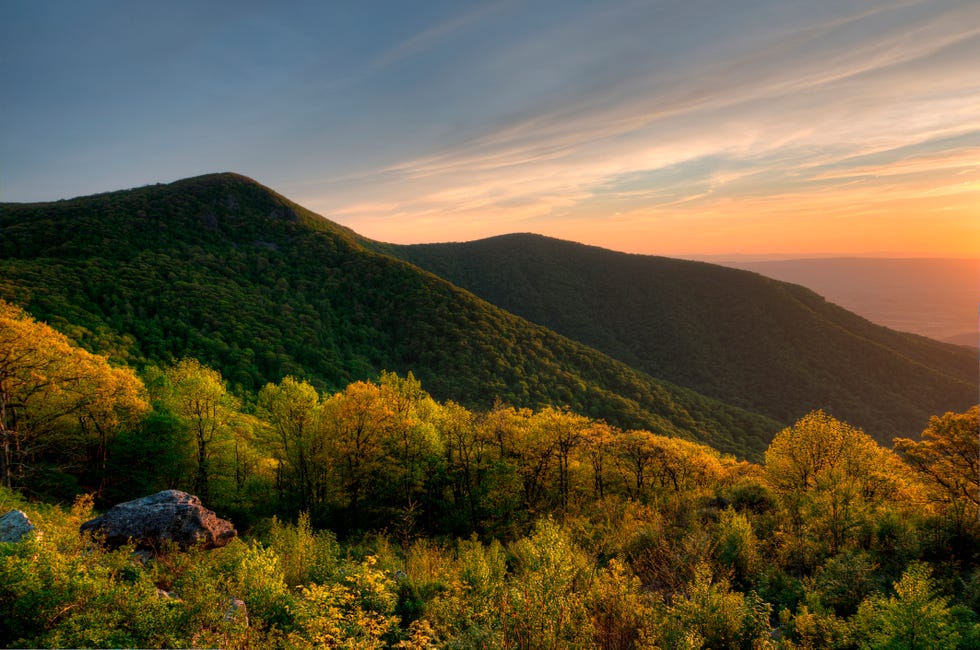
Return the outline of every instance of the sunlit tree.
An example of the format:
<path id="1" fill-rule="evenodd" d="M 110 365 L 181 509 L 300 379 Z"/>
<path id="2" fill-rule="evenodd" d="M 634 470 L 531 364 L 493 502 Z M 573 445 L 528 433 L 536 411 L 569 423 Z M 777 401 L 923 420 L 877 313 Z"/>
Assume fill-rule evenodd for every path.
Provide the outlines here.
<path id="1" fill-rule="evenodd" d="M 345 390 L 334 395 L 325 402 L 323 419 L 325 442 L 323 461 L 329 463 L 337 475 L 348 506 L 352 521 L 355 526 L 360 524 L 363 501 L 373 480 L 382 479 L 388 469 L 385 449 L 386 439 L 391 435 L 395 420 L 391 405 L 383 399 L 381 389 L 376 384 L 361 381 L 350 384 Z"/>
<path id="2" fill-rule="evenodd" d="M 32 472 L 37 461 L 46 456 L 64 457 L 72 452 L 104 471 L 109 442 L 122 426 L 133 425 L 149 408 L 142 383 L 128 368 L 113 368 L 104 357 L 92 354 L 71 344 L 67 338 L 43 323 L 39 323 L 17 307 L 0 300 L 0 483 L 6 486 L 21 485 Z"/>
<path id="3" fill-rule="evenodd" d="M 788 516 L 798 562 L 802 562 L 804 546 L 811 542 L 821 544 L 829 554 L 835 554 L 842 549 L 856 528 L 877 508 L 891 502 L 897 503 L 910 497 L 907 481 L 907 470 L 893 453 L 881 447 L 865 433 L 820 411 L 816 411 L 807 415 L 792 426 L 779 432 L 765 453 L 765 476 L 768 483 L 779 496 Z"/>
<path id="4" fill-rule="evenodd" d="M 980 427 L 978 423 L 978 406 L 964 413 L 949 412 L 940 417 L 931 417 L 928 428 L 923 431 L 919 441 L 902 438 L 894 440 L 895 448 L 906 462 L 911 465 L 930 487 L 932 497 L 945 510 L 950 512 L 960 526 L 977 517 L 980 494 Z"/>
<path id="5" fill-rule="evenodd" d="M 308 383 L 288 376 L 278 384 L 266 384 L 258 394 L 258 404 L 260 411 L 267 419 L 275 434 L 273 452 L 278 463 L 278 482 L 280 493 L 284 491 L 292 495 L 297 502 L 300 509 L 308 509 L 319 491 L 314 476 L 318 471 L 317 461 L 322 454 L 324 441 L 321 423 L 321 405 L 319 393 Z"/>
<path id="6" fill-rule="evenodd" d="M 169 386 L 165 399 L 169 407 L 190 428 L 195 447 L 197 464 L 194 481 L 194 490 L 200 498 L 207 500 L 210 496 L 211 483 L 213 476 L 212 464 L 215 458 L 219 443 L 224 436 L 230 436 L 229 427 L 236 416 L 238 408 L 238 400 L 228 392 L 220 373 L 202 364 L 195 359 L 184 359 L 164 371 Z"/>

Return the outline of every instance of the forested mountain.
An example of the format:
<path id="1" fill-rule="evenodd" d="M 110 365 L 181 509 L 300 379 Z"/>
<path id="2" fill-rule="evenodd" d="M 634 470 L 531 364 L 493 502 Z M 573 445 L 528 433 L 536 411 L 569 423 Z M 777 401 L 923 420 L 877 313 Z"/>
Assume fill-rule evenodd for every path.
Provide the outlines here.
<path id="1" fill-rule="evenodd" d="M 49 203 L 1 205 L 0 296 L 24 307 L 84 345 L 135 365 L 192 356 L 217 369 L 233 386 L 246 393 L 291 374 L 330 391 L 386 370 L 415 374 L 435 397 L 487 408 L 498 398 L 516 406 L 561 405 L 625 428 L 637 428 L 704 441 L 723 451 L 757 458 L 779 426 L 773 420 L 662 382 L 593 350 L 493 306 L 439 278 L 401 260 L 367 249 L 354 233 L 308 211 L 247 178 L 232 174 L 215 174 L 172 183 Z"/>
<path id="2" fill-rule="evenodd" d="M 0 647 L 453 648 L 822 648 L 980 648 L 977 408 L 934 416 L 920 435 L 879 444 L 859 428 L 815 410 L 774 434 L 775 421 L 659 380 L 491 304 L 299 207 L 244 177 L 222 174 L 134 190 L 40 205 L 0 205 L 0 561 Z M 815 356 L 851 355 L 854 376 L 896 400 L 912 384 L 931 400 L 927 382 L 956 386 L 937 366 L 958 367 L 954 349 L 874 327 L 803 290 L 748 274 L 666 261 L 673 271 L 660 277 L 671 318 L 647 311 L 652 290 L 635 280 L 633 303 L 601 303 L 650 319 L 661 344 L 675 343 L 696 369 L 714 360 L 722 380 L 761 363 L 739 336 L 771 344 L 774 381 L 800 381 L 810 371 L 818 400 L 835 385 L 856 389 L 838 360 L 819 366 Z M 94 509 L 174 488 L 191 491 L 241 534 L 219 549 L 162 542 L 157 518 L 123 545 L 88 530 Z M 622 295 L 593 283 L 543 290 L 534 306 L 543 309 L 556 297 L 580 296 L 581 326 L 600 318 L 594 303 Z M 595 272 L 610 283 L 617 274 L 589 266 L 589 256 L 611 253 L 572 246 L 582 257 L 556 255 L 543 281 Z M 526 254 L 499 254 L 496 269 L 526 271 Z M 6 300 L 16 301 L 71 335 L 67 337 Z M 568 249 L 567 243 L 524 238 L 533 245 Z M 714 311 L 687 304 L 708 297 L 719 302 Z M 736 318 L 749 318 L 757 333 L 733 327 Z M 650 280 L 647 265 L 626 276 Z M 918 384 L 900 373 L 920 368 Z M 752 456 L 750 463 L 715 448 Z"/>
<path id="3" fill-rule="evenodd" d="M 784 421 L 789 421 L 819 407 L 862 427 L 887 445 L 893 436 L 920 430 L 931 414 L 968 407 L 977 397 L 976 352 L 880 327 L 827 301 L 810 290 L 748 272 L 697 262 L 621 253 L 535 235 L 516 234 L 467 243 L 389 246 L 384 249 L 471 291 L 494 304 L 604 352 L 647 373 Z"/>

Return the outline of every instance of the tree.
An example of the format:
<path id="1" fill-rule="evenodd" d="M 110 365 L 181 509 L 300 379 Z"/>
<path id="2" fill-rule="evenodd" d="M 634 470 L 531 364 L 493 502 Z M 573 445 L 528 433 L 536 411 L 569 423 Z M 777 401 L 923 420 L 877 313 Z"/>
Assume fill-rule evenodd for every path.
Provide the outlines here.
<path id="1" fill-rule="evenodd" d="M 442 406 L 438 420 L 438 429 L 443 442 L 447 471 L 457 511 L 465 503 L 470 529 L 475 531 L 478 527 L 478 493 L 483 479 L 487 472 L 486 459 L 485 438 L 478 434 L 474 414 L 467 409 L 449 400 Z"/>
<path id="2" fill-rule="evenodd" d="M 630 430 L 615 438 L 614 445 L 616 462 L 627 479 L 627 492 L 631 498 L 639 500 L 644 498 L 653 463 L 658 455 L 654 434 L 643 430 Z"/>
<path id="3" fill-rule="evenodd" d="M 196 452 L 197 466 L 194 481 L 194 490 L 201 499 L 206 501 L 210 496 L 212 473 L 212 463 L 220 437 L 229 432 L 227 428 L 237 413 L 238 401 L 227 390 L 220 373 L 202 364 L 195 359 L 183 359 L 163 373 L 170 384 L 166 401 L 171 410 L 184 421 L 192 433 Z"/>
<path id="4" fill-rule="evenodd" d="M 324 427 L 325 437 L 324 460 L 330 462 L 339 478 L 340 485 L 348 502 L 352 525 L 356 528 L 361 522 L 363 500 L 372 479 L 381 477 L 385 472 L 385 439 L 390 435 L 394 420 L 394 415 L 389 404 L 382 398 L 381 389 L 373 383 L 360 381 L 351 384 L 343 391 L 332 396 L 324 405 Z"/>
<path id="5" fill-rule="evenodd" d="M 961 528 L 969 521 L 977 517 L 980 504 L 980 442 L 978 438 L 978 407 L 974 406 L 969 411 L 960 414 L 949 412 L 940 417 L 932 417 L 927 428 L 923 431 L 920 442 L 898 437 L 894 442 L 895 449 L 901 456 L 924 480 L 931 488 L 932 498 L 951 514 Z"/>
<path id="6" fill-rule="evenodd" d="M 795 552 L 797 561 L 802 567 L 805 547 L 815 543 L 832 555 L 842 550 L 852 533 L 872 511 L 887 503 L 896 503 L 909 496 L 907 471 L 895 455 L 879 446 L 865 433 L 820 411 L 816 411 L 807 415 L 792 426 L 777 433 L 765 454 L 765 478 L 780 498 L 789 519 L 791 538 L 796 544 Z"/>
<path id="7" fill-rule="evenodd" d="M 746 595 L 732 589 L 730 583 L 723 579 L 714 580 L 711 569 L 707 564 L 700 563 L 695 566 L 693 579 L 684 591 L 674 595 L 669 611 L 669 617 L 663 647 L 726 648 L 769 648 L 774 647 L 768 637 L 771 606 L 763 601 L 754 591 Z"/>
<path id="8" fill-rule="evenodd" d="M 430 483 L 441 460 L 440 453 L 442 444 L 437 431 L 439 406 L 422 387 L 410 371 L 404 378 L 390 372 L 382 372 L 379 381 L 381 398 L 389 408 L 392 419 L 389 431 L 390 435 L 385 439 L 385 450 L 391 461 L 387 475 L 389 483 L 387 493 L 396 495 L 403 514 L 410 520 L 414 519 L 414 511 L 420 499 L 425 496 L 426 486 Z M 410 527 L 413 522 L 407 521 Z"/>
<path id="9" fill-rule="evenodd" d="M 558 410 L 550 407 L 546 407 L 536 414 L 533 419 L 535 425 L 539 430 L 542 437 L 554 451 L 554 455 L 558 462 L 559 499 L 562 510 L 567 510 L 570 487 L 570 467 L 571 453 L 581 442 L 586 431 L 591 423 L 588 418 L 568 411 Z"/>
<path id="10" fill-rule="evenodd" d="M 321 422 L 321 405 L 319 393 L 308 383 L 288 376 L 278 384 L 265 384 L 258 396 L 258 406 L 265 415 L 276 434 L 274 454 L 278 463 L 278 483 L 280 494 L 284 491 L 292 495 L 301 510 L 307 510 L 312 503 L 322 501 L 323 497 L 322 481 L 315 480 L 314 475 L 319 474 L 316 461 L 322 455 L 324 440 Z"/>
<path id="11" fill-rule="evenodd" d="M 894 586 L 895 595 L 887 598 L 879 594 L 870 597 L 860 604 L 855 620 L 857 635 L 862 638 L 861 647 L 872 649 L 899 648 L 911 650 L 940 650 L 956 647 L 962 635 L 950 609 L 948 599 L 937 594 L 929 566 L 921 563 L 913 563 Z"/>
<path id="12" fill-rule="evenodd" d="M 584 433 L 584 448 L 587 454 L 592 469 L 594 494 L 595 498 L 602 500 L 605 496 L 606 483 L 605 478 L 606 465 L 611 453 L 615 438 L 623 433 L 603 422 L 595 422 Z"/>
<path id="13" fill-rule="evenodd" d="M 37 322 L 19 308 L 0 300 L 0 484 L 9 487 L 23 484 L 40 460 L 81 458 L 96 466 L 103 478 L 110 440 L 121 427 L 134 424 L 149 408 L 142 383 L 129 369 L 111 367 L 105 357 L 95 355 L 72 345 L 68 339 L 45 324 Z"/>
<path id="14" fill-rule="evenodd" d="M 555 443 L 535 421 L 535 414 L 528 409 L 516 409 L 498 404 L 483 419 L 486 434 L 495 442 L 500 462 L 510 468 L 519 479 L 524 512 L 533 517 L 543 509 L 547 495 L 548 475 L 555 457 Z M 505 492 L 500 488 L 499 493 Z"/>

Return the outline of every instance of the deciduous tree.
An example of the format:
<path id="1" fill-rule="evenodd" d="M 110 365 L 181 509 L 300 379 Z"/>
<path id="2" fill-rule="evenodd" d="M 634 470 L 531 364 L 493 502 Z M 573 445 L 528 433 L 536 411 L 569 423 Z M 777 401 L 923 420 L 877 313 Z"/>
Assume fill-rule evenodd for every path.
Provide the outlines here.
<path id="1" fill-rule="evenodd" d="M 184 359 L 164 372 L 170 387 L 166 400 L 172 411 L 184 421 L 191 431 L 195 446 L 197 463 L 193 489 L 201 499 L 206 501 L 210 496 L 210 490 L 213 473 L 211 467 L 220 437 L 229 433 L 228 428 L 238 411 L 238 400 L 228 392 L 220 373 L 202 364 L 195 359 Z"/>
<path id="2" fill-rule="evenodd" d="M 932 498 L 951 514 L 960 526 L 977 517 L 980 494 L 980 424 L 978 420 L 978 407 L 975 406 L 965 413 L 948 412 L 940 417 L 932 417 L 927 428 L 923 432 L 919 441 L 902 438 L 894 439 L 895 448 L 906 462 L 911 465 L 930 487 Z"/>
<path id="3" fill-rule="evenodd" d="M 44 457 L 80 457 L 104 470 L 109 441 L 122 426 L 134 423 L 149 409 L 142 384 L 129 368 L 113 368 L 105 358 L 76 347 L 64 336 L 43 323 L 39 323 L 17 307 L 0 300 L 0 484 L 8 487 L 22 484 L 34 468 L 34 463 Z"/>

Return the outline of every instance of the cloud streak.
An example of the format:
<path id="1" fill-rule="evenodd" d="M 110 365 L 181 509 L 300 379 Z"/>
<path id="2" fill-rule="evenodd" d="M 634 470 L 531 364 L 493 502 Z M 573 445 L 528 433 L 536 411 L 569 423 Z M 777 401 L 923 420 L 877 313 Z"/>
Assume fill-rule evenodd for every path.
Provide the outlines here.
<path id="1" fill-rule="evenodd" d="M 230 20 L 220 11 L 177 2 L 154 22 L 140 8 L 98 5 L 98 12 L 54 11 L 56 3 L 23 9 L 7 27 L 0 27 L 9 51 L 25 60 L 0 60 L 0 73 L 31 81 L 29 91 L 0 101 L 18 127 L 0 139 L 7 189 L 25 200 L 36 187 L 92 187 L 91 177 L 132 179 L 132 185 L 228 168 L 253 176 L 321 213 L 380 241 L 468 239 L 524 229 L 633 251 L 670 254 L 728 245 L 738 250 L 702 253 L 812 251 L 838 237 L 840 247 L 881 251 L 881 236 L 906 253 L 940 232 L 948 245 L 980 239 L 969 205 L 977 205 L 976 165 L 972 164 L 980 147 L 980 3 L 959 0 L 542 1 L 371 3 L 272 10 L 256 4 Z M 139 45 L 177 39 L 184 19 L 194 19 L 192 46 L 172 56 Z M 111 14 L 113 26 L 136 25 L 123 46 L 137 48 L 136 60 L 101 33 L 99 18 Z M 119 187 L 125 180 L 93 187 L 92 192 Z M 92 91 L 72 79 L 96 79 Z M 24 34 L 42 34 L 41 41 L 25 40 Z M 937 242 L 925 254 L 944 253 Z"/>
<path id="2" fill-rule="evenodd" d="M 854 166 L 859 158 L 915 145 L 941 147 L 951 137 L 977 138 L 980 133 L 980 72 L 973 63 L 980 58 L 980 6 L 950 3 L 941 13 L 915 3 L 897 7 L 887 2 L 844 17 L 834 16 L 813 23 L 788 25 L 772 36 L 747 39 L 716 45 L 720 57 L 678 70 L 651 66 L 628 77 L 603 80 L 602 94 L 569 92 L 521 111 L 489 132 L 476 133 L 431 154 L 379 169 L 379 183 L 398 208 L 360 223 L 375 235 L 423 213 L 430 221 L 441 215 L 454 224 L 444 233 L 466 237 L 467 224 L 482 226 L 491 218 L 501 231 L 530 224 L 558 234 L 569 219 L 609 220 L 602 210 L 620 208 L 619 226 L 655 224 L 662 214 L 686 212 L 692 223 L 723 210 L 743 218 L 748 210 L 761 211 L 773 219 L 829 210 L 836 216 L 849 204 L 863 210 L 895 204 L 865 195 L 878 190 L 911 202 L 926 196 L 969 194 L 975 186 L 947 176 L 971 170 L 970 148 L 957 152 L 932 151 L 915 159 L 868 167 Z M 653 185 L 625 193 L 610 191 L 619 180 L 647 171 Z M 914 176 L 899 187 L 853 181 L 867 177 Z M 657 171 L 683 167 L 685 175 L 658 186 Z M 694 163 L 710 159 L 728 161 L 726 169 L 709 171 Z M 571 42 L 551 43 L 554 51 L 574 47 Z M 923 218 L 936 217 L 930 208 Z"/>

